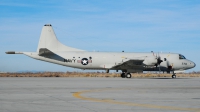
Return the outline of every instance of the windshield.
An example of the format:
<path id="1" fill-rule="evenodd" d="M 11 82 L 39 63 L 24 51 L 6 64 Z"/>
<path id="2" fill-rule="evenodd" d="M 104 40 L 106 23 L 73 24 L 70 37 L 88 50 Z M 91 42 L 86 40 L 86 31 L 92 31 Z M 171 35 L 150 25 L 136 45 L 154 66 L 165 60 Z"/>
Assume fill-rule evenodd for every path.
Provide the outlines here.
<path id="1" fill-rule="evenodd" d="M 179 54 L 179 59 L 186 59 L 183 55 Z"/>

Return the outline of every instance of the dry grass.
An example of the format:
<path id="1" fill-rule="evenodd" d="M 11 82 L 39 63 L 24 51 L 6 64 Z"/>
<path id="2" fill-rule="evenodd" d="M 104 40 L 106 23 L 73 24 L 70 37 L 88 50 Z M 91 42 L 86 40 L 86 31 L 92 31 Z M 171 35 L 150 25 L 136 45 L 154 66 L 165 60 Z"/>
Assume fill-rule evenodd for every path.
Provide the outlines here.
<path id="1" fill-rule="evenodd" d="M 87 73 L 77 72 L 64 72 L 66 73 L 62 72 L 44 72 L 40 73 L 0 73 L 0 77 L 120 77 L 120 73 L 97 73 L 91 72 Z M 132 77 L 134 78 L 151 77 L 171 77 L 172 74 L 160 74 L 144 73 L 132 73 Z M 200 74 L 196 73 L 195 74 L 189 73 L 185 74 L 177 74 L 177 77 L 200 77 Z"/>

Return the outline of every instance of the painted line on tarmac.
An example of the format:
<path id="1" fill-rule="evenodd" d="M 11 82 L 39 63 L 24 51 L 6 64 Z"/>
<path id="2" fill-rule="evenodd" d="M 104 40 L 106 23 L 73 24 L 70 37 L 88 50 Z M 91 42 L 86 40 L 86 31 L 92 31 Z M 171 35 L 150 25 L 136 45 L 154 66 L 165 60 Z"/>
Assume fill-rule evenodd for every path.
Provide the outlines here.
<path id="1" fill-rule="evenodd" d="M 110 99 L 103 99 L 95 98 L 85 97 L 81 95 L 84 94 L 89 93 L 100 92 L 104 91 L 117 90 L 124 90 L 122 89 L 115 89 L 107 88 L 105 89 L 100 89 L 90 90 L 77 92 L 73 93 L 73 97 L 80 99 L 89 101 L 100 102 L 114 104 L 124 105 L 131 106 L 141 107 L 150 108 L 158 109 L 171 110 L 189 111 L 191 111 L 200 112 L 200 108 L 184 108 L 178 107 L 168 106 L 164 106 L 149 104 L 141 104 L 130 102 L 123 102 Z"/>

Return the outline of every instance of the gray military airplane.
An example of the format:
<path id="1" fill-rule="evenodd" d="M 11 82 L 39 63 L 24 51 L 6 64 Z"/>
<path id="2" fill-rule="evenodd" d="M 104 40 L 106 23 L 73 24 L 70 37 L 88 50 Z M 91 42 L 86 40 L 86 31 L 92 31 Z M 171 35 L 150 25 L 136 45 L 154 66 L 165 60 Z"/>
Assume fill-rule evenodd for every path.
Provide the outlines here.
<path id="1" fill-rule="evenodd" d="M 9 51 L 5 53 L 10 54 L 24 54 L 30 57 L 35 59 L 44 61 L 61 65 L 76 68 L 82 69 L 105 70 L 109 73 L 109 70 L 116 70 L 116 71 L 120 70 L 122 71 L 121 76 L 123 78 L 130 78 L 132 77 L 131 73 L 140 73 L 144 71 L 161 71 L 169 73 L 172 72 L 172 78 L 176 78 L 176 74 L 175 71 L 179 71 L 186 70 L 192 68 L 196 66 L 194 62 L 191 61 L 186 59 L 183 55 L 175 53 L 155 53 L 151 51 L 152 52 L 146 53 L 136 53 L 114 52 L 90 52 L 83 50 L 70 47 L 64 45 L 58 41 L 51 24 L 45 24 L 42 30 L 37 50 L 37 52 L 21 52 Z"/>

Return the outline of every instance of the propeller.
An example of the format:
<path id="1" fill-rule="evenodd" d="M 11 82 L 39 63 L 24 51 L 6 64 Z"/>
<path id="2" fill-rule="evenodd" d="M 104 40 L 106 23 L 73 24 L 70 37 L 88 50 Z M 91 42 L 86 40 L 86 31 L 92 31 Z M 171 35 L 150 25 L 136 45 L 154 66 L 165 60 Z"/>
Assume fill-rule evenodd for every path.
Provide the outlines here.
<path id="1" fill-rule="evenodd" d="M 153 51 L 152 50 L 153 55 L 156 57 L 157 61 L 156 65 L 155 63 L 156 69 L 159 65 L 159 74 L 161 70 L 160 67 L 160 63 L 164 61 L 162 60 L 161 59 L 161 58 L 158 52 L 156 55 L 157 56 L 155 56 Z"/>
<path id="2" fill-rule="evenodd" d="M 159 65 L 159 74 L 161 70 L 160 71 L 160 66 L 161 62 L 163 62 L 163 60 L 161 60 L 161 58 L 158 52 L 157 59 L 157 65 Z"/>

